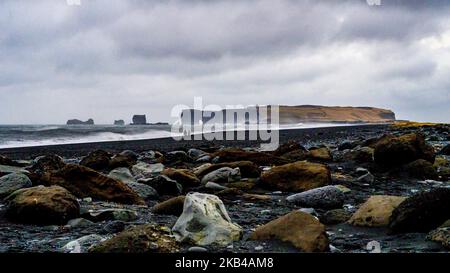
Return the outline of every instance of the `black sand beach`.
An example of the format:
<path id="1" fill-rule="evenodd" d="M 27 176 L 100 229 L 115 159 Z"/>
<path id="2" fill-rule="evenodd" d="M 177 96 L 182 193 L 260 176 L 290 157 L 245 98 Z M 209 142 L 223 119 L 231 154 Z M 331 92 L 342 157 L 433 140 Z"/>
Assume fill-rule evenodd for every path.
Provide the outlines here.
<path id="1" fill-rule="evenodd" d="M 219 146 L 228 147 L 257 147 L 262 141 L 250 141 L 246 140 L 242 141 L 231 140 L 199 141 L 176 141 L 171 138 L 161 138 L 159 139 L 139 140 L 104 142 L 42 146 L 0 149 L 0 154 L 7 156 L 13 159 L 31 159 L 41 155 L 50 154 L 57 154 L 64 157 L 77 157 L 84 156 L 95 150 L 102 149 L 113 153 L 117 153 L 126 150 L 131 150 L 139 153 L 150 150 L 157 150 L 163 152 L 184 149 Z M 297 129 L 288 129 L 280 131 L 280 143 L 284 143 L 288 140 L 294 140 L 306 144 L 314 142 L 327 141 L 336 141 L 346 139 L 350 140 L 379 134 L 384 132 L 388 125 L 372 125 L 358 125 L 329 127 L 319 128 Z"/>

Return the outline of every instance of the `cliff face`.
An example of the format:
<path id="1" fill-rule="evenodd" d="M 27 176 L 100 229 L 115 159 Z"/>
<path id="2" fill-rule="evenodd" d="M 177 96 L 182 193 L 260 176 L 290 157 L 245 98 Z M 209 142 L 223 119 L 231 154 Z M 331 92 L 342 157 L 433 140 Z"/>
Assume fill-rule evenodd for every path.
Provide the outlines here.
<path id="1" fill-rule="evenodd" d="M 302 105 L 298 106 L 279 106 L 279 120 L 280 124 L 313 123 L 328 123 L 332 122 L 341 123 L 382 123 L 395 121 L 395 113 L 390 110 L 370 107 L 333 107 L 323 106 Z M 182 120 L 185 124 L 197 117 L 199 117 L 205 122 L 220 114 L 224 117 L 225 113 L 211 112 L 203 112 L 205 117 L 201 118 L 202 112 L 198 110 L 188 110 L 190 109 L 182 111 Z M 237 109 L 231 110 L 237 113 L 234 119 L 227 122 L 250 123 L 264 122 L 258 116 L 252 116 L 245 114 L 248 112 L 248 108 L 246 109 Z"/>
<path id="2" fill-rule="evenodd" d="M 379 123 L 395 121 L 395 113 L 390 110 L 370 107 L 338 107 L 316 106 L 304 105 L 302 106 L 280 106 L 280 123 L 317 122 L 324 122 L 369 123 Z"/>

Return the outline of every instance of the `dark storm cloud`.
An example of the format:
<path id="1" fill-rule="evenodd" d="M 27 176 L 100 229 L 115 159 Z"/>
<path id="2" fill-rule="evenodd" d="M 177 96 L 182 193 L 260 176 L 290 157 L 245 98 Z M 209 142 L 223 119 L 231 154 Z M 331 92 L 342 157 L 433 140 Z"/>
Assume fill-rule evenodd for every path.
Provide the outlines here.
<path id="1" fill-rule="evenodd" d="M 449 101 L 450 85 L 446 77 L 450 71 L 449 41 L 450 37 L 449 1 L 398 1 L 381 0 L 382 6 L 369 6 L 366 1 L 288 0 L 211 1 L 193 0 L 155 1 L 133 0 L 81 0 L 82 6 L 68 6 L 65 0 L 7 0 L 0 3 L 0 84 L 0 123 L 29 122 L 61 122 L 70 117 L 95 117 L 104 122 L 110 122 L 112 116 L 125 118 L 136 112 L 147 112 L 156 119 L 165 119 L 175 103 L 191 104 L 193 96 L 201 95 L 212 103 L 238 103 L 242 104 L 271 103 L 300 104 L 305 103 L 371 105 L 398 109 L 403 117 L 423 115 L 424 119 L 442 119 L 443 114 L 421 110 L 420 104 L 438 108 L 450 115 L 442 106 Z M 16 116 L 14 104 L 23 104 L 23 113 Z"/>

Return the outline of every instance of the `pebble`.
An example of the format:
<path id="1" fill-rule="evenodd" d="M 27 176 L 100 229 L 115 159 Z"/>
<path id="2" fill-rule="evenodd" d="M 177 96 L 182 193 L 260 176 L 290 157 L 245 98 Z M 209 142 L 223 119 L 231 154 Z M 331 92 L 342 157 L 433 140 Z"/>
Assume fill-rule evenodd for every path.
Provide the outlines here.
<path id="1" fill-rule="evenodd" d="M 194 246 L 195 247 L 190 247 L 188 250 L 188 252 L 195 253 L 204 253 L 208 251 L 208 249 L 202 247 Z"/>

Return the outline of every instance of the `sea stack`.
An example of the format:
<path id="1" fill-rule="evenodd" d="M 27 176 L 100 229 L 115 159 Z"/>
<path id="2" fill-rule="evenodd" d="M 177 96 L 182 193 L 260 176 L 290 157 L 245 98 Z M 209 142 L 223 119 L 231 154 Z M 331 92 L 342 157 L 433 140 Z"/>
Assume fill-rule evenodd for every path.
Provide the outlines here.
<path id="1" fill-rule="evenodd" d="M 132 121 L 133 121 L 132 125 L 145 125 L 147 124 L 146 115 L 134 115 Z"/>
<path id="2" fill-rule="evenodd" d="M 119 126 L 124 126 L 125 125 L 125 121 L 123 120 L 115 120 L 114 123 L 114 125 Z"/>
<path id="3" fill-rule="evenodd" d="M 72 120 L 68 120 L 66 124 L 69 125 L 94 125 L 94 120 L 92 119 L 88 119 L 88 120 L 84 122 L 80 120 L 76 119 L 70 119 Z"/>

